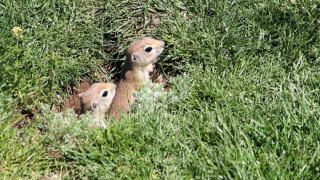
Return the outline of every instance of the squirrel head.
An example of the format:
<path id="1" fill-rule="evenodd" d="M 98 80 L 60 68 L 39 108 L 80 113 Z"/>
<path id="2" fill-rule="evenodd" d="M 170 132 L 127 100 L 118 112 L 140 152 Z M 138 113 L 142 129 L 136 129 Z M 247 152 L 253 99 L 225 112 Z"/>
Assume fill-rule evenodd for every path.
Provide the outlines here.
<path id="1" fill-rule="evenodd" d="M 162 52 L 164 48 L 165 43 L 162 41 L 153 39 L 149 37 L 144 37 L 140 39 L 135 41 L 129 45 L 127 53 L 127 62 L 125 63 L 131 63 L 133 68 L 143 68 L 151 64 L 156 62 L 158 57 Z"/>
<path id="2" fill-rule="evenodd" d="M 91 114 L 97 118 L 97 119 L 104 118 L 105 113 L 108 111 L 113 99 L 115 95 L 116 87 L 116 85 L 112 83 L 94 83 L 86 92 L 82 93 L 79 95 L 81 103 L 82 112 L 85 113 L 88 111 L 91 111 Z"/>

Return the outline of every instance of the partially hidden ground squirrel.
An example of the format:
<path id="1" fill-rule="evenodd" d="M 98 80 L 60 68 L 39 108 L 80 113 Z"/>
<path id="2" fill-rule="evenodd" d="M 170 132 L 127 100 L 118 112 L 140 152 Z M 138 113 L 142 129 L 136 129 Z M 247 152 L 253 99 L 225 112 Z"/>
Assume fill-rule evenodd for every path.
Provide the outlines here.
<path id="1" fill-rule="evenodd" d="M 112 103 L 109 110 L 109 115 L 113 116 L 118 119 L 121 117 L 121 113 L 128 113 L 130 105 L 134 102 L 134 98 L 132 94 L 133 91 L 139 91 L 139 83 L 145 82 L 149 80 L 149 73 L 153 71 L 153 66 L 156 61 L 158 57 L 162 52 L 164 48 L 165 43 L 162 41 L 153 39 L 149 37 L 144 37 L 131 43 L 128 48 L 125 62 L 122 68 L 121 77 L 119 84 L 117 85 L 116 94 Z"/>
<path id="2" fill-rule="evenodd" d="M 89 89 L 83 93 L 79 94 L 81 105 L 81 109 L 82 113 L 86 113 L 87 111 L 91 111 L 91 114 L 97 118 L 98 119 L 104 119 L 105 117 L 105 113 L 108 111 L 116 92 L 116 85 L 112 83 L 93 83 L 95 84 L 91 85 Z"/>

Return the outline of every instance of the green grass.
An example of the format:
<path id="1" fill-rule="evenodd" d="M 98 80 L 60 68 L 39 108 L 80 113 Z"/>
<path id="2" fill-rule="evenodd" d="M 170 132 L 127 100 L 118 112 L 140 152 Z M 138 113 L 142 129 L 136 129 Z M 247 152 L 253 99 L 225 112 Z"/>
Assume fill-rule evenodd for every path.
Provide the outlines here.
<path id="1" fill-rule="evenodd" d="M 320 175 L 320 103 L 320 37 L 319 33 L 320 17 L 320 3 L 316 1 L 219 1 L 197 0 L 183 1 L 175 0 L 161 1 L 72 1 L 64 0 L 43 2 L 38 0 L 16 1 L 0 0 L 0 177 L 8 179 L 73 178 L 108 179 L 113 178 L 174 179 L 317 179 Z M 107 80 L 119 74 L 128 44 L 137 38 L 145 35 L 164 40 L 166 45 L 162 60 L 157 67 L 159 72 L 169 76 L 169 92 L 162 92 L 160 85 L 145 84 L 137 95 L 137 101 L 132 107 L 131 112 L 120 121 L 110 120 L 106 129 L 92 127 L 92 116 L 86 115 L 78 116 L 71 110 L 61 114 L 54 112 L 51 107 L 58 102 L 56 95 L 66 96 L 68 86 L 77 84 L 87 77 L 96 82 L 101 81 L 100 74 Z M 23 112 L 31 112 L 40 109 L 35 121 L 20 129 L 12 128 L 13 124 L 24 118 Z M 12 31 L 13 26 L 22 28 L 22 35 L 18 39 Z M 102 67 L 106 65 L 112 67 L 111 72 L 105 72 Z"/>

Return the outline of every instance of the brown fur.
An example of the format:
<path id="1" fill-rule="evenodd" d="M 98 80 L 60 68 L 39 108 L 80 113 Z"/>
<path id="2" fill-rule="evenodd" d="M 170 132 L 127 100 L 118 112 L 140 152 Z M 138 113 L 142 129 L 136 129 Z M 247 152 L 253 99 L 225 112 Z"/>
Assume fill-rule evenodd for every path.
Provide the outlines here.
<path id="1" fill-rule="evenodd" d="M 149 80 L 149 74 L 153 68 L 153 64 L 157 61 L 157 57 L 160 55 L 163 50 L 164 46 L 164 42 L 147 37 L 145 37 L 131 43 L 128 48 L 126 60 L 122 68 L 121 80 L 118 85 L 116 90 L 116 94 L 114 99 L 109 110 L 109 114 L 113 116 L 118 119 L 121 117 L 121 112 L 126 113 L 129 111 L 130 105 L 134 102 L 134 98 L 132 94 L 133 91 L 139 91 L 139 84 L 148 80 Z M 145 51 L 146 47 L 152 47 L 152 51 L 148 53 Z"/>
<path id="2" fill-rule="evenodd" d="M 87 111 L 91 111 L 91 114 L 95 116 L 98 119 L 104 119 L 106 111 L 107 112 L 108 111 L 114 97 L 116 88 L 115 84 L 111 83 L 93 83 L 95 84 L 91 85 L 89 89 L 83 93 L 79 95 L 81 103 L 81 107 L 82 113 L 86 113 Z M 106 91 L 108 91 L 108 95 L 104 97 L 101 95 Z"/>

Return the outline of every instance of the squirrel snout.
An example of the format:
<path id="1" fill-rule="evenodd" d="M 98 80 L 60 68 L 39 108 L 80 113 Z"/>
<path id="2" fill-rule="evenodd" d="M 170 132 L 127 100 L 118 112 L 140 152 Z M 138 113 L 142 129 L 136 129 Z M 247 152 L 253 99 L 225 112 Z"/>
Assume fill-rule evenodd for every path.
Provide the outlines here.
<path id="1" fill-rule="evenodd" d="M 160 45 L 161 48 L 164 48 L 165 44 L 165 42 L 163 41 L 159 41 L 161 42 Z"/>
<path id="2" fill-rule="evenodd" d="M 161 54 L 163 52 L 164 48 L 158 48 L 157 50 L 157 54 Z"/>
<path id="3" fill-rule="evenodd" d="M 100 104 L 95 102 L 91 104 L 91 108 L 89 108 L 93 111 L 96 111 L 99 105 Z"/>

